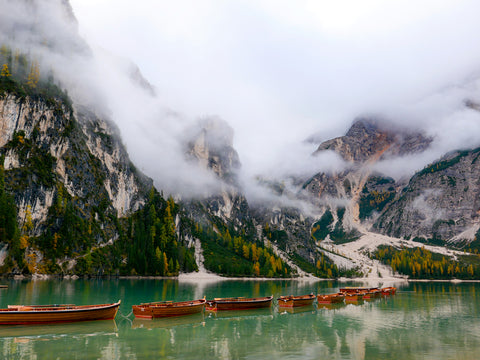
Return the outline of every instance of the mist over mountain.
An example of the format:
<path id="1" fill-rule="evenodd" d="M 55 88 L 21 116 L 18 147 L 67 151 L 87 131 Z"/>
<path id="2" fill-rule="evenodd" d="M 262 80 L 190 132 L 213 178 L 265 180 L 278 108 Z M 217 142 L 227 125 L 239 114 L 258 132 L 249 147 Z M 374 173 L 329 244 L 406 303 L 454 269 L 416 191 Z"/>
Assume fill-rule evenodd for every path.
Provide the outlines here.
<path id="1" fill-rule="evenodd" d="M 203 26 L 211 17 L 212 4 L 206 4 L 205 13 L 190 23 L 191 29 L 171 27 L 191 55 L 197 43 L 198 56 L 213 60 L 204 68 L 171 64 L 173 49 L 167 28 L 159 29 L 157 42 L 150 42 L 155 55 L 148 59 L 165 78 L 143 75 L 145 62 L 127 36 L 118 53 L 98 45 L 91 36 L 80 36 L 85 8 L 77 1 L 57 0 L 0 0 L 1 92 L 0 117 L 6 193 L 14 197 L 18 229 L 2 240 L 0 262 L 6 271 L 105 273 L 106 265 L 96 258 L 93 264 L 79 260 L 103 250 L 113 262 L 107 273 L 169 275 L 195 270 L 202 260 L 208 270 L 227 275 L 280 277 L 309 273 L 318 276 L 365 275 L 372 271 L 362 250 L 338 257 L 344 246 L 380 236 L 388 245 L 410 241 L 410 246 L 428 245 L 461 249 L 476 246 L 479 229 L 480 185 L 477 174 L 480 122 L 480 76 L 480 52 L 471 51 L 450 64 L 431 65 L 432 59 L 417 48 L 419 40 L 438 40 L 444 33 L 441 20 L 449 19 L 448 8 L 429 20 L 427 13 L 411 26 L 426 32 L 417 40 L 399 24 L 402 50 L 420 52 L 422 61 L 409 64 L 419 76 L 411 80 L 411 68 L 380 52 L 370 60 L 371 50 L 385 39 L 372 35 L 359 18 L 359 31 L 370 40 L 350 36 L 365 46 L 352 55 L 347 39 L 318 28 L 306 28 L 272 9 L 267 2 L 219 6 L 216 10 L 232 32 L 229 48 L 233 56 L 218 56 L 226 39 L 217 31 L 222 21 Z M 455 11 L 466 23 L 444 39 L 446 48 L 461 49 L 470 48 L 467 39 L 458 44 L 453 39 L 477 28 L 465 3 Z M 193 71 L 212 74 L 201 88 L 189 79 Z M 188 2 L 177 5 L 156 4 L 161 8 L 169 5 L 174 19 Z M 34 253 L 37 265 L 27 267 L 24 260 Z M 138 20 L 134 17 L 124 28 L 133 32 Z M 212 44 L 195 37 L 216 34 Z M 430 42 L 426 43 L 437 55 L 444 53 Z M 123 2 L 111 14 L 122 16 Z M 361 264 L 354 265 L 354 255 L 363 256 Z M 317 82 L 296 72 L 303 65 L 306 74 Z M 215 66 L 223 71 L 224 79 L 215 73 Z M 252 19 L 248 34 L 243 24 Z M 351 64 L 339 61 L 351 55 Z M 103 3 L 93 17 L 102 15 Z M 298 16 L 307 16 L 299 6 Z M 229 22 L 236 10 L 237 21 Z M 297 32 L 284 36 L 293 27 Z M 166 56 L 158 55 L 158 46 Z"/>

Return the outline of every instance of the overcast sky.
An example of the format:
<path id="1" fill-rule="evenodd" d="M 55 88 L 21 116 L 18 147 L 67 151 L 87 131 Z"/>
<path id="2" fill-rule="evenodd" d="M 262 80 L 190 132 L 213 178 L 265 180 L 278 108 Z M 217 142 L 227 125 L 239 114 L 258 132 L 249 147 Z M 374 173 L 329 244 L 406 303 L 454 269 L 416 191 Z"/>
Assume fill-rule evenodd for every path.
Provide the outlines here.
<path id="1" fill-rule="evenodd" d="M 480 2 L 463 0 L 338 0 L 334 1 L 310 0 L 231 0 L 70 0 L 83 36 L 93 45 L 103 48 L 116 55 L 132 59 L 155 87 L 164 104 L 190 118 L 217 115 L 226 120 L 235 130 L 235 145 L 244 167 L 252 174 L 280 161 L 298 163 L 298 156 L 307 156 L 314 148 L 300 145 L 302 140 L 317 132 L 323 140 L 344 134 L 355 117 L 365 113 L 379 113 L 410 126 L 421 126 L 432 134 L 451 133 L 446 147 L 474 146 L 480 131 L 478 117 L 459 112 L 458 106 L 465 97 L 480 98 L 476 80 L 480 70 L 480 47 L 478 43 Z"/>

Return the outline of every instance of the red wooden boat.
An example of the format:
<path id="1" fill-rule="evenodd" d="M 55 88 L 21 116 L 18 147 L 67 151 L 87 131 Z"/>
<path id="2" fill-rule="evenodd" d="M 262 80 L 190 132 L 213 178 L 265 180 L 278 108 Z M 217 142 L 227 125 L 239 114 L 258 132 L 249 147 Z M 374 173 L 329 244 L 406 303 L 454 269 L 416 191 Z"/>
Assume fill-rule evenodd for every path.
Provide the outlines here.
<path id="1" fill-rule="evenodd" d="M 97 320 L 111 320 L 115 318 L 121 301 L 116 302 L 118 303 L 93 305 L 73 305 L 69 304 L 61 305 L 9 305 L 7 309 L 0 309 L 0 325 L 35 324 L 58 323 L 75 322 Z"/>
<path id="2" fill-rule="evenodd" d="M 216 298 L 213 300 L 207 300 L 206 305 L 206 310 L 212 311 L 225 310 L 243 310 L 248 309 L 267 308 L 271 307 L 273 296 L 268 296 L 270 297 L 251 298 L 236 297 L 230 298 Z"/>
<path id="3" fill-rule="evenodd" d="M 155 318 L 179 316 L 201 313 L 204 309 L 205 305 L 205 299 L 188 301 L 176 302 L 167 301 L 161 302 L 142 303 L 141 305 L 133 305 L 132 307 L 134 316 L 138 318 L 150 319 Z"/>
<path id="4" fill-rule="evenodd" d="M 396 288 L 394 287 L 386 287 L 381 289 L 381 294 L 387 296 L 391 295 L 395 295 L 396 291 Z"/>
<path id="5" fill-rule="evenodd" d="M 296 307 L 307 306 L 312 305 L 315 298 L 314 294 L 312 293 L 308 295 L 292 296 L 294 295 L 286 296 L 281 296 L 277 299 L 279 308 L 280 307 Z"/>
<path id="6" fill-rule="evenodd" d="M 317 295 L 317 302 L 320 304 L 326 304 L 339 303 L 343 302 L 345 298 L 345 294 L 341 293 L 335 293 L 333 294 L 321 295 Z"/>

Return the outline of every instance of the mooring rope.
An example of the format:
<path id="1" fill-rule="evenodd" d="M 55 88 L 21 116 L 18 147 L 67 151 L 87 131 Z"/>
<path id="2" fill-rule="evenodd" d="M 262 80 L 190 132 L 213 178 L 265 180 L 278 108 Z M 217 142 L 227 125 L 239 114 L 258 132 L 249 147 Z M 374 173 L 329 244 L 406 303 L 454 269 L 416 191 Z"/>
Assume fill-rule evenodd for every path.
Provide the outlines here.
<path id="1" fill-rule="evenodd" d="M 129 318 L 132 314 L 133 313 L 133 309 L 128 315 L 123 315 L 121 311 L 119 309 L 118 314 L 119 315 L 124 318 L 129 319 Z"/>

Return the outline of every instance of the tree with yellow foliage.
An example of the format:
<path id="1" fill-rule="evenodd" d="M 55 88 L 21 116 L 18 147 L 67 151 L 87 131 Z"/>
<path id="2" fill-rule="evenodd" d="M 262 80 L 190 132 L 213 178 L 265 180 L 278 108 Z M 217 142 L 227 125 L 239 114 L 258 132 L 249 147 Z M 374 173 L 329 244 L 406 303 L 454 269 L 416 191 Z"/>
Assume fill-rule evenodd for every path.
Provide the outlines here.
<path id="1" fill-rule="evenodd" d="M 259 262 L 255 262 L 253 268 L 253 273 L 257 276 L 261 275 L 260 274 L 260 266 Z"/>
<path id="2" fill-rule="evenodd" d="M 30 72 L 27 78 L 27 85 L 31 87 L 32 88 L 36 88 L 40 78 L 40 72 L 39 65 L 37 61 L 33 61 L 30 68 Z"/>
<path id="3" fill-rule="evenodd" d="M 7 64 L 3 64 L 2 69 L 0 73 L 0 76 L 3 77 L 7 78 L 11 77 L 11 73 L 10 72 Z"/>

